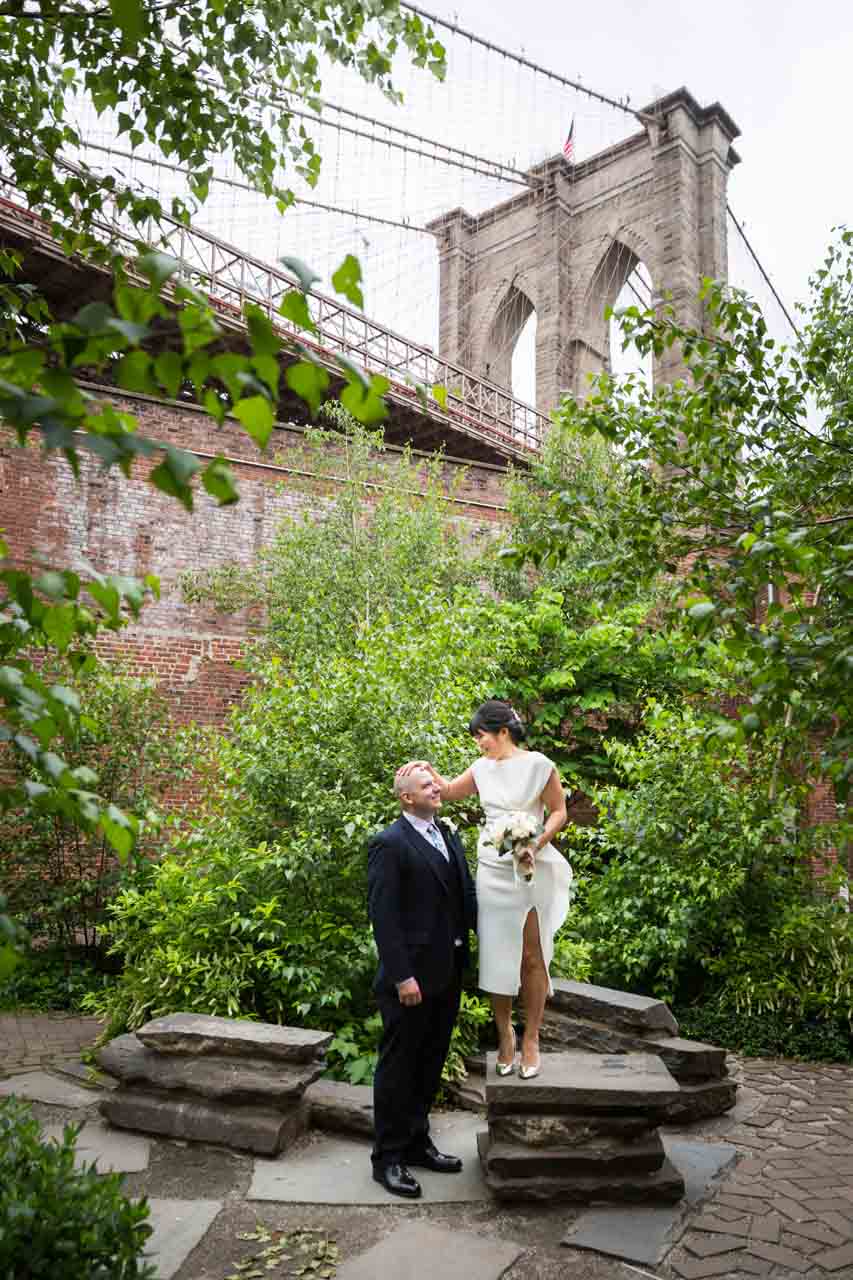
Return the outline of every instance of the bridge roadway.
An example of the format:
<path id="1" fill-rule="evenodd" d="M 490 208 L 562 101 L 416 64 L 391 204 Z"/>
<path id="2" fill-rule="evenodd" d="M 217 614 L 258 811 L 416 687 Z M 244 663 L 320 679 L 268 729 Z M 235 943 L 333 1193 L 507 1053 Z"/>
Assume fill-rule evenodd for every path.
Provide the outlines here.
<path id="1" fill-rule="evenodd" d="M 384 425 L 387 442 L 429 450 L 444 447 L 448 454 L 473 461 L 529 463 L 541 448 L 549 419 L 500 387 L 438 357 L 430 350 L 368 319 L 363 313 L 323 294 L 312 292 L 308 302 L 317 334 L 300 333 L 277 311 L 283 295 L 297 285 L 296 278 L 282 268 L 270 266 L 207 232 L 164 216 L 158 220 L 158 236 L 122 225 L 118 213 L 114 222 L 100 221 L 93 228 L 97 237 L 134 259 L 141 239 L 180 260 L 192 281 L 211 301 L 223 328 L 222 347 L 245 351 L 247 328 L 242 315 L 247 301 L 262 307 L 285 342 L 280 356 L 283 366 L 300 358 L 286 343 L 297 336 L 331 375 L 333 393 L 345 384 L 337 358 L 342 354 L 371 374 L 381 374 L 391 382 L 385 397 L 390 414 Z M 22 196 L 8 177 L 0 173 L 0 246 L 17 251 L 23 259 L 23 278 L 38 288 L 59 319 L 67 318 L 86 301 L 108 299 L 113 286 L 109 268 L 77 254 L 69 255 L 50 230 L 50 224 L 26 207 Z M 307 422 L 307 406 L 290 392 L 283 379 L 278 414 L 281 421 Z M 436 385 L 447 389 L 446 406 L 440 405 L 431 392 Z M 427 388 L 426 405 L 413 383 Z M 170 339 L 164 334 L 159 343 L 166 347 Z"/>

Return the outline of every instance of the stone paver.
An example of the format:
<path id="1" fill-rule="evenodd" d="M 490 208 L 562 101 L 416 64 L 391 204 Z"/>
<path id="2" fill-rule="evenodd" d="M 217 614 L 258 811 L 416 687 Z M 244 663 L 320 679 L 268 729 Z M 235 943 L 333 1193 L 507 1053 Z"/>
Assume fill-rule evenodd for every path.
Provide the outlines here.
<path id="1" fill-rule="evenodd" d="M 45 1071 L 40 1070 L 15 1075 L 6 1080 L 0 1082 L 0 1097 L 14 1096 L 22 1099 L 66 1107 L 79 1108 L 90 1106 L 103 1096 L 99 1091 L 82 1088 L 67 1079 L 52 1075 Z"/>
<path id="2" fill-rule="evenodd" d="M 523 1246 L 447 1229 L 420 1222 L 412 1222 L 398 1228 L 358 1257 L 345 1262 L 337 1271 L 337 1280 L 375 1280 L 379 1277 L 395 1277 L 399 1280 L 483 1280 L 499 1280 L 523 1252 Z"/>
<path id="3" fill-rule="evenodd" d="M 151 1198 L 149 1202 L 150 1213 L 149 1220 L 154 1232 L 149 1239 L 144 1254 L 145 1258 L 156 1266 L 158 1280 L 171 1280 L 195 1247 L 202 1239 L 222 1209 L 223 1201 L 202 1199 L 190 1200 Z"/>
<path id="4" fill-rule="evenodd" d="M 369 1157 L 369 1142 L 329 1136 L 320 1139 L 301 1151 L 269 1159 L 257 1158 L 254 1163 L 253 1176 L 248 1196 L 251 1200 L 293 1203 L 343 1205 L 387 1205 L 390 1197 L 383 1187 L 373 1180 Z M 436 1118 L 431 1127 L 434 1139 L 440 1150 L 461 1156 L 465 1166 L 460 1174 L 440 1174 L 421 1169 L 413 1170 L 423 1189 L 422 1203 L 457 1203 L 490 1201 L 491 1197 L 485 1183 L 477 1153 L 477 1133 L 485 1127 L 482 1118 L 465 1113 Z"/>
<path id="5" fill-rule="evenodd" d="M 742 1280 L 757 1276 L 775 1280 L 853 1280 L 853 1066 L 729 1059 L 739 1079 L 741 1099 L 733 1112 L 689 1130 L 689 1137 L 705 1136 L 708 1156 L 726 1142 L 737 1149 L 738 1163 L 722 1170 L 713 1191 L 685 1199 L 683 1222 L 676 1225 L 673 1245 L 654 1269 L 660 1280 Z M 58 1072 L 79 1059 L 80 1049 L 91 1044 L 102 1029 L 96 1019 L 47 1014 L 29 1016 L 0 1014 L 0 1093 L 43 1088 L 51 1104 L 82 1120 L 99 1095 Z M 218 1215 L 220 1202 L 203 1199 L 185 1202 L 155 1200 L 156 1247 L 183 1249 L 185 1259 Z M 493 1209 L 484 1195 L 477 1207 L 477 1229 L 490 1240 L 512 1235 L 513 1205 L 502 1205 L 491 1230 Z M 369 1174 L 366 1140 L 353 1141 L 354 1164 L 342 1167 L 337 1180 Z M 626 1264 L 599 1257 L 594 1275 L 614 1280 L 624 1277 Z M 159 1263 L 162 1280 L 174 1275 L 181 1265 L 173 1256 Z M 407 1206 L 389 1200 L 377 1187 L 385 1211 L 407 1213 Z M 508 1271 L 508 1277 L 533 1274 L 523 1258 Z M 154 1142 L 151 1151 L 173 1150 L 175 1160 L 182 1155 L 175 1145 Z M 453 1177 L 423 1173 L 424 1187 L 431 1181 L 450 1183 Z M 482 1119 L 469 1114 L 464 1118 L 473 1129 L 482 1128 Z M 191 1261 L 181 1271 L 181 1280 L 194 1280 Z M 685 1141 L 687 1133 L 665 1135 L 667 1143 Z M 447 1138 L 438 1145 L 455 1150 Z M 470 1173 L 480 1171 L 469 1157 Z M 689 1248 L 702 1237 L 708 1243 Z M 429 1210 L 429 1193 L 422 1205 Z"/>
<path id="6" fill-rule="evenodd" d="M 65 1060 L 79 1060 L 81 1050 L 93 1042 L 104 1028 L 98 1019 L 61 1013 L 25 1014 L 0 1013 L 0 1078 L 46 1066 Z"/>
<path id="7" fill-rule="evenodd" d="M 75 1164 L 78 1168 L 94 1161 L 98 1173 L 118 1172 L 127 1173 L 140 1172 L 148 1167 L 151 1143 L 148 1138 L 114 1129 L 98 1120 L 86 1123 L 77 1138 Z M 43 1138 L 61 1140 L 64 1125 L 45 1125 L 42 1129 Z"/>
<path id="8" fill-rule="evenodd" d="M 843 1132 L 853 1116 L 853 1067 L 744 1060 L 740 1065 L 743 1083 L 762 1097 L 758 1110 L 735 1125 L 724 1135 L 744 1157 L 707 1202 L 667 1261 L 670 1273 L 687 1280 L 715 1277 L 728 1280 L 760 1273 L 783 1280 L 806 1274 L 810 1280 L 853 1274 L 853 1174 L 848 1135 Z"/>

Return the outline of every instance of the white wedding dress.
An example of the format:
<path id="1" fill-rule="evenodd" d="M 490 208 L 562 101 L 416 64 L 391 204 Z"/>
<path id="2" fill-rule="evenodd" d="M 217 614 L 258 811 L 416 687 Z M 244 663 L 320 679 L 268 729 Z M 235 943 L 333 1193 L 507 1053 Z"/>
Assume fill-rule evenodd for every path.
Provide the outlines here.
<path id="1" fill-rule="evenodd" d="M 497 851 L 486 844 L 488 827 L 511 811 L 526 811 L 542 822 L 544 810 L 541 797 L 555 765 L 540 752 L 523 751 L 501 760 L 479 758 L 471 767 L 487 823 L 478 840 L 478 860 L 476 880 L 478 908 L 479 987 L 491 994 L 515 995 L 519 992 L 524 923 L 531 908 L 537 910 L 542 953 L 546 968 L 550 969 L 554 935 L 565 919 L 569 908 L 573 875 L 568 861 L 549 843 L 536 855 L 534 877 L 530 885 L 516 875 L 512 855 L 498 856 Z"/>

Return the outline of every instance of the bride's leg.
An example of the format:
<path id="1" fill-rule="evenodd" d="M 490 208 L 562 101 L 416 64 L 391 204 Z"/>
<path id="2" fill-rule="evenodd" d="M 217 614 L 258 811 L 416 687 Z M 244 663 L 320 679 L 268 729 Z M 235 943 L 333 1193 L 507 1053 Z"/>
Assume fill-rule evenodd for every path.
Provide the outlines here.
<path id="1" fill-rule="evenodd" d="M 512 1024 L 512 996 L 492 993 L 491 999 L 494 1016 L 499 1038 L 498 1053 L 498 1061 L 503 1064 L 509 1064 L 513 1061 L 514 1039 Z"/>
<path id="2" fill-rule="evenodd" d="M 521 974 L 521 987 L 525 1016 L 522 1046 L 522 1066 L 533 1067 L 539 1063 L 539 1035 L 549 988 L 549 979 L 542 952 L 537 909 L 533 908 L 528 912 L 524 925 Z"/>

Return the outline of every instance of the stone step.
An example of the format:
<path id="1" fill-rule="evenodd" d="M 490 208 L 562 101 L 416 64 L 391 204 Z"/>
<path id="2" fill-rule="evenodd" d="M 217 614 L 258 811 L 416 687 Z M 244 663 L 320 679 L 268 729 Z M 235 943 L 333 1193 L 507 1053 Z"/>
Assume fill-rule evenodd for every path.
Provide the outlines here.
<path id="1" fill-rule="evenodd" d="M 321 1060 L 302 1064 L 270 1060 L 249 1061 L 245 1058 L 218 1054 L 188 1055 L 158 1051 L 147 1047 L 132 1033 L 116 1038 L 97 1052 L 97 1061 L 103 1070 L 128 1084 L 152 1085 L 159 1090 L 175 1090 L 237 1105 L 261 1105 L 287 1111 L 297 1102 L 309 1084 L 318 1079 L 325 1068 Z"/>
<path id="2" fill-rule="evenodd" d="M 372 1137 L 374 1132 L 373 1105 L 373 1091 L 370 1085 L 353 1085 L 343 1082 L 321 1079 L 310 1085 L 306 1092 L 305 1097 L 311 1109 L 311 1123 L 313 1127 L 329 1131 L 349 1133 Z"/>
<path id="3" fill-rule="evenodd" d="M 625 1031 L 608 1024 L 579 1018 L 553 1008 L 546 1008 L 541 1031 L 541 1044 L 544 1051 L 583 1050 L 599 1053 L 614 1054 L 638 1052 L 653 1052 L 659 1055 L 675 1078 L 681 1080 L 695 1080 L 724 1077 L 726 1070 L 726 1050 L 677 1036 L 643 1036 L 636 1032 Z"/>
<path id="4" fill-rule="evenodd" d="M 234 1149 L 250 1151 L 262 1155 L 276 1155 L 304 1134 L 308 1127 L 310 1108 L 302 1098 L 290 1112 L 254 1106 L 230 1106 L 217 1102 L 140 1090 L 130 1086 L 122 1085 L 101 1101 L 99 1108 L 103 1117 L 118 1127 L 175 1138 L 221 1144 Z"/>
<path id="5" fill-rule="evenodd" d="M 643 1140 L 657 1132 L 655 1123 L 642 1115 L 620 1115 L 611 1113 L 598 1115 L 565 1114 L 561 1115 L 511 1114 L 489 1116 L 488 1127 L 493 1141 L 519 1144 L 533 1148 L 562 1146 L 567 1148 L 594 1146 L 600 1149 L 622 1150 L 626 1143 Z"/>
<path id="6" fill-rule="evenodd" d="M 544 1057 L 541 1075 L 525 1082 L 516 1074 L 500 1078 L 495 1073 L 496 1052 L 487 1056 L 486 1099 L 490 1114 L 533 1111 L 551 1113 L 586 1111 L 648 1112 L 653 1120 L 659 1120 L 660 1110 L 679 1098 L 679 1086 L 657 1055 L 640 1053 L 611 1056 L 580 1052 L 550 1053 Z"/>
<path id="7" fill-rule="evenodd" d="M 737 1084 L 729 1077 L 701 1082 L 685 1082 L 681 1084 L 679 1097 L 666 1107 L 666 1123 L 671 1124 L 683 1124 L 720 1115 L 733 1108 L 737 1100 Z"/>
<path id="8" fill-rule="evenodd" d="M 189 1055 L 219 1054 L 294 1062 L 310 1062 L 320 1057 L 331 1041 L 332 1033 L 296 1027 L 188 1013 L 176 1013 L 152 1020 L 137 1030 L 136 1035 L 144 1045 L 156 1051 Z"/>
<path id="9" fill-rule="evenodd" d="M 497 1141 L 490 1126 L 490 1143 L 483 1162 L 486 1172 L 509 1178 L 531 1178 L 576 1175 L 611 1175 L 615 1173 L 651 1173 L 661 1168 L 665 1158 L 665 1151 L 659 1134 L 654 1130 L 643 1139 L 633 1142 L 620 1141 L 613 1145 L 601 1145 L 598 1141 L 582 1147 L 555 1146 L 551 1147 L 530 1147 L 511 1142 Z"/>
<path id="10" fill-rule="evenodd" d="M 662 1001 L 591 984 L 555 978 L 552 983 L 553 991 L 548 1006 L 576 1017 L 606 1024 L 622 1030 L 633 1031 L 655 1036 L 678 1035 L 678 1025 L 670 1010 Z"/>
<path id="11" fill-rule="evenodd" d="M 685 1194 L 684 1178 L 667 1157 L 657 1171 L 631 1173 L 614 1171 L 610 1173 L 562 1175 L 541 1175 L 534 1178 L 502 1175 L 488 1169 L 489 1134 L 478 1134 L 478 1147 L 487 1185 L 497 1199 L 520 1202 L 542 1202 L 589 1203 L 593 1201 L 610 1200 L 642 1204 L 659 1202 L 675 1203 Z"/>

